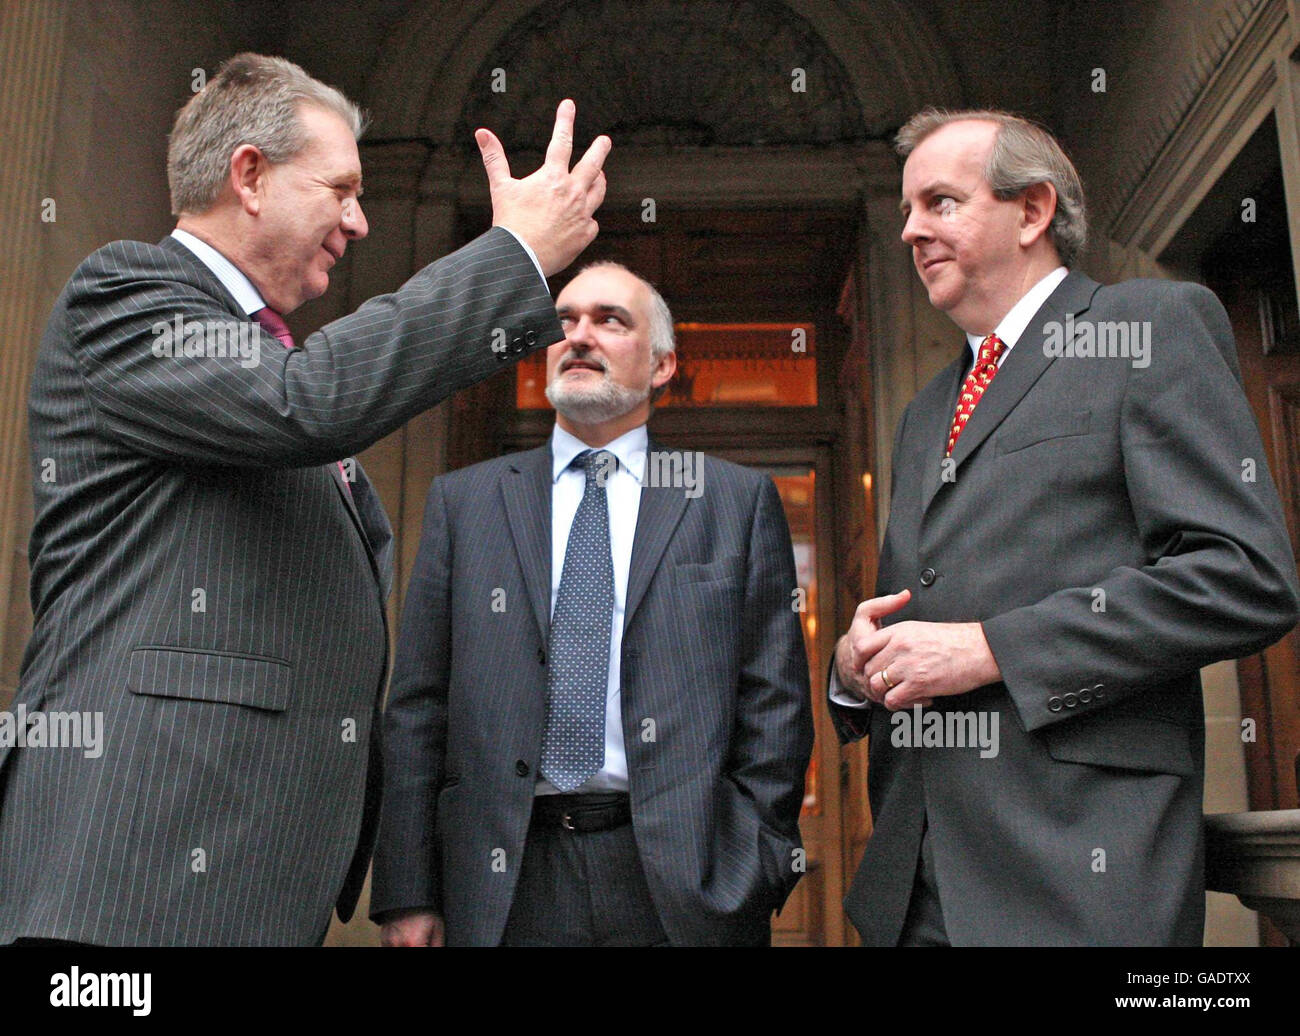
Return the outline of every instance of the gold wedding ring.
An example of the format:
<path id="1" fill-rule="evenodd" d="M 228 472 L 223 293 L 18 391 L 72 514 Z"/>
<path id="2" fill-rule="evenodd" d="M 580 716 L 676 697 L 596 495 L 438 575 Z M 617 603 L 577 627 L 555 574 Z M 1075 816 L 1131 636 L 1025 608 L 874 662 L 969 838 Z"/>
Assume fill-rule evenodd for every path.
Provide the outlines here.
<path id="1" fill-rule="evenodd" d="M 896 685 L 889 679 L 887 666 L 879 672 L 880 673 L 882 680 L 888 690 L 892 690 Z"/>

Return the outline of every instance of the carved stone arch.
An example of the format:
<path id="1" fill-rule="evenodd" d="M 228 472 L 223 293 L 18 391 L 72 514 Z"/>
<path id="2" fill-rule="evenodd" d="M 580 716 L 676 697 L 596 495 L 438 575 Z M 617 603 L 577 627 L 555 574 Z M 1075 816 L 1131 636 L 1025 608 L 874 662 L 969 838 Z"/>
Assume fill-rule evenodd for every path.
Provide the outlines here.
<path id="1" fill-rule="evenodd" d="M 868 139 L 898 124 L 923 104 L 961 104 L 961 92 L 950 56 L 931 26 L 913 9 L 898 0 L 873 0 L 869 3 L 816 0 L 693 0 L 687 14 L 683 4 L 664 0 L 636 4 L 645 33 L 653 35 L 656 25 L 708 23 L 747 12 L 786 33 L 786 41 L 804 39 L 812 56 L 842 77 L 834 86 L 835 107 L 854 112 L 857 120 L 849 139 Z M 375 117 L 371 139 L 420 137 L 460 149 L 466 147 L 465 126 L 475 93 L 488 87 L 481 78 L 492 54 L 529 47 L 525 32 L 563 20 L 563 8 L 590 8 L 593 16 L 620 7 L 618 0 L 594 0 L 560 5 L 553 0 L 478 0 L 451 9 L 435 0 L 423 0 L 400 22 L 379 51 L 364 100 Z M 596 51 L 603 43 L 594 23 L 556 56 L 558 61 L 575 48 Z M 538 88 L 522 88 L 521 94 L 542 94 Z M 629 47 L 643 40 L 622 40 L 618 46 Z"/>

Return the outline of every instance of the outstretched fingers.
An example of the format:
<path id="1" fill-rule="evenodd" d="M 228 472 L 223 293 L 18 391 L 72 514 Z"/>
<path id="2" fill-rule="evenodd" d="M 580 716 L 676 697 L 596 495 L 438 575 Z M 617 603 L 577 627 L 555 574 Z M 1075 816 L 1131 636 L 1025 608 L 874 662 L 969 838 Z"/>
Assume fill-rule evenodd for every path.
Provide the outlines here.
<path id="1" fill-rule="evenodd" d="M 599 178 L 603 177 L 603 162 L 611 151 L 612 143 L 608 136 L 600 135 L 595 138 L 580 160 L 573 166 L 572 175 L 583 189 L 591 189 Z"/>
<path id="2" fill-rule="evenodd" d="M 545 164 L 556 166 L 564 172 L 568 172 L 572 151 L 576 106 L 572 100 L 564 99 L 558 105 L 552 137 L 547 147 Z"/>
<path id="3" fill-rule="evenodd" d="M 509 181 L 511 177 L 509 165 L 502 144 L 492 131 L 481 127 L 475 133 L 475 139 L 478 144 L 490 187 L 495 187 Z"/>

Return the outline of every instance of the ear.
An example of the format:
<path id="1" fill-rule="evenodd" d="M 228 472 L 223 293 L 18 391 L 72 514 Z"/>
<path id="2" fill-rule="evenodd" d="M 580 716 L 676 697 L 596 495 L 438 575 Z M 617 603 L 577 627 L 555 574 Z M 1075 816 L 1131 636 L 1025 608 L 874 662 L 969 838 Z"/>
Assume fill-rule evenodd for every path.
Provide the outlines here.
<path id="1" fill-rule="evenodd" d="M 242 144 L 231 154 L 229 182 L 242 209 L 250 215 L 258 215 L 265 188 L 265 178 L 271 166 L 264 155 L 256 146 L 249 144 Z"/>
<path id="2" fill-rule="evenodd" d="M 1054 185 L 1047 182 L 1040 182 L 1032 185 L 1025 190 L 1021 198 L 1022 209 L 1020 233 L 1020 243 L 1022 247 L 1030 247 L 1047 234 L 1056 211 L 1057 195 Z"/>
<path id="3" fill-rule="evenodd" d="M 666 384 L 671 379 L 677 368 L 677 361 L 675 352 L 669 352 L 660 357 L 652 374 L 652 388 L 656 389 Z"/>

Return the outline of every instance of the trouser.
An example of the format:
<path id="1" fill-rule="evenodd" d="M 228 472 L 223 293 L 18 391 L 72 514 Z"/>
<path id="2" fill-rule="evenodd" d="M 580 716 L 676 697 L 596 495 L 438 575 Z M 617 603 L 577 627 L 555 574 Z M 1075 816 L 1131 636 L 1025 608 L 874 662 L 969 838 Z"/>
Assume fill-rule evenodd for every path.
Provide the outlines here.
<path id="1" fill-rule="evenodd" d="M 569 830 L 562 821 L 558 802 L 566 801 L 599 807 L 602 801 L 613 803 L 627 796 L 607 795 L 558 796 L 553 802 L 535 804 L 515 893 L 502 944 L 544 946 L 667 946 L 669 940 L 659 921 L 639 857 L 631 823 L 625 820 L 605 830 Z"/>
<path id="2" fill-rule="evenodd" d="M 899 939 L 899 946 L 949 946 L 935 873 L 932 841 L 927 822 L 923 830 L 915 878 L 906 916 Z"/>

